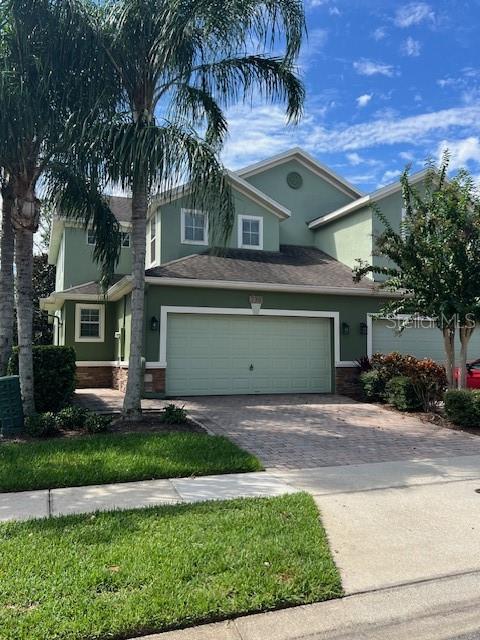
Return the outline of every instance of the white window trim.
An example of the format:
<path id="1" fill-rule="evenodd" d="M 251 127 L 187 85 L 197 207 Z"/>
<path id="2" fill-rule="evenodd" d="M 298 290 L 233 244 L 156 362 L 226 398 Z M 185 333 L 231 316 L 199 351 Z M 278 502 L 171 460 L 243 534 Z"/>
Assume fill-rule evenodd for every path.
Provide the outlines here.
<path id="1" fill-rule="evenodd" d="M 131 246 L 131 233 L 128 231 L 121 231 L 122 237 L 121 244 L 121 248 L 130 248 Z M 128 236 L 128 244 L 126 245 L 123 244 L 123 239 L 124 241 L 125 236 Z"/>
<path id="2" fill-rule="evenodd" d="M 181 208 L 181 243 L 184 244 L 195 245 L 208 246 L 209 242 L 209 225 L 208 214 L 201 210 L 189 209 Z M 204 241 L 195 241 L 189 240 L 185 238 L 185 217 L 187 213 L 190 214 L 201 214 L 205 216 L 204 237 Z"/>
<path id="3" fill-rule="evenodd" d="M 226 308 L 204 307 L 168 306 L 161 306 L 160 311 L 160 337 L 159 360 L 159 368 L 167 368 L 167 358 L 166 360 L 167 349 L 168 314 L 172 314 L 223 315 L 252 316 L 253 312 L 251 308 Z M 339 312 L 332 311 L 330 312 L 302 310 L 289 310 L 267 309 L 261 308 L 259 314 L 261 316 L 293 317 L 329 318 L 333 320 L 334 345 L 334 350 L 333 359 L 335 367 L 351 366 L 351 362 L 342 362 L 340 359 L 340 321 Z"/>
<path id="4" fill-rule="evenodd" d="M 245 215 L 238 215 L 238 236 L 237 240 L 239 248 L 263 250 L 263 219 L 261 216 Z M 243 244 L 243 220 L 259 221 L 259 245 L 251 245 Z"/>
<path id="5" fill-rule="evenodd" d="M 105 305 L 99 304 L 86 304 L 80 303 L 75 305 L 75 342 L 98 342 L 96 343 L 104 342 L 105 332 Z M 80 335 L 81 324 L 80 322 L 82 309 L 97 309 L 100 311 L 99 316 L 99 337 L 86 337 Z"/>
<path id="6" fill-rule="evenodd" d="M 157 247 L 158 224 L 156 213 L 149 219 L 147 228 L 148 246 L 148 251 L 149 263 L 151 267 L 157 263 L 158 245 Z M 151 228 L 152 222 L 154 222 L 155 234 L 153 238 L 151 236 Z M 155 249 L 155 256 L 152 261 L 152 250 L 151 252 L 152 243 L 154 243 Z"/>

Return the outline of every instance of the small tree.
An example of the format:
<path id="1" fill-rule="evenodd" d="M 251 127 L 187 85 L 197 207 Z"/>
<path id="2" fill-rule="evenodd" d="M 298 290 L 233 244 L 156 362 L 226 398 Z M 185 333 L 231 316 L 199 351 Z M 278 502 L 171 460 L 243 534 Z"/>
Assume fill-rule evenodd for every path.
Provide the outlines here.
<path id="1" fill-rule="evenodd" d="M 375 254 L 387 259 L 389 266 L 370 265 L 359 261 L 353 278 L 357 281 L 368 272 L 387 276 L 380 286 L 397 294 L 395 298 L 384 306 L 383 312 L 388 315 L 405 314 L 434 318 L 443 335 L 446 358 L 446 370 L 449 387 L 455 385 L 455 335 L 458 327 L 461 346 L 459 387 L 466 387 L 466 365 L 468 344 L 480 315 L 480 201 L 472 176 L 463 169 L 453 179 L 447 179 L 449 156 L 446 151 L 439 167 L 428 161 L 426 176 L 422 187 L 416 188 L 409 182 L 409 166 L 404 172 L 401 179 L 403 203 L 405 214 L 398 231 L 392 227 L 377 205 L 372 208 L 386 229 L 376 240 Z"/>

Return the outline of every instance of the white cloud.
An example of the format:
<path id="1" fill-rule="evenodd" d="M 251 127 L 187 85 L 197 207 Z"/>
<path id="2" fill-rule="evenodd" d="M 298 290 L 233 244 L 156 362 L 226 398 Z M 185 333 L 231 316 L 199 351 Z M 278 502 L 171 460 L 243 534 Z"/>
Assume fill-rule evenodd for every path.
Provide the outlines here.
<path id="1" fill-rule="evenodd" d="M 424 157 L 448 146 L 456 158 L 454 166 L 464 164 L 468 161 L 480 160 L 480 105 L 463 106 L 402 118 L 397 115 L 389 114 L 350 126 L 340 123 L 331 128 L 322 124 L 323 105 L 309 103 L 306 108 L 306 114 L 298 126 L 286 126 L 284 108 L 279 105 L 264 105 L 251 109 L 249 105 L 237 105 L 227 111 L 230 133 L 222 157 L 227 166 L 235 169 L 299 145 L 318 157 L 342 152 L 350 167 L 371 167 L 382 171 L 382 163 L 377 159 L 363 157 L 362 150 L 379 150 L 384 146 L 403 145 L 396 155 L 403 162 L 415 161 L 416 157 Z"/>
<path id="2" fill-rule="evenodd" d="M 399 152 L 399 157 L 404 160 L 408 162 L 412 162 L 413 161 L 415 157 L 413 153 L 409 151 Z"/>
<path id="3" fill-rule="evenodd" d="M 372 36 L 374 40 L 379 41 L 383 39 L 387 36 L 387 31 L 385 27 L 377 27 L 372 34 Z"/>
<path id="4" fill-rule="evenodd" d="M 353 63 L 354 68 L 358 74 L 367 76 L 380 75 L 391 77 L 394 75 L 394 69 L 392 65 L 377 62 L 367 59 L 362 59 Z"/>
<path id="5" fill-rule="evenodd" d="M 370 185 L 376 181 L 376 175 L 373 173 L 369 173 L 365 174 L 360 174 L 350 175 L 346 176 L 347 180 L 352 184 L 356 185 L 357 184 L 361 184 L 365 183 Z"/>
<path id="6" fill-rule="evenodd" d="M 309 34 L 303 45 L 298 61 L 298 67 L 305 73 L 316 56 L 324 47 L 328 38 L 328 30 L 320 28 L 316 29 L 313 29 Z"/>
<path id="7" fill-rule="evenodd" d="M 306 3 L 307 8 L 316 8 L 321 6 L 327 4 L 329 0 L 307 0 Z"/>
<path id="8" fill-rule="evenodd" d="M 437 150 L 438 159 L 440 160 L 445 149 L 449 150 L 451 158 L 450 165 L 450 169 L 456 169 L 467 166 L 469 162 L 480 163 L 480 141 L 478 136 L 471 136 L 466 138 L 457 140 L 444 140 L 439 143 Z"/>
<path id="9" fill-rule="evenodd" d="M 402 173 L 400 169 L 397 169 L 393 170 L 388 170 L 383 174 L 380 185 L 378 186 L 383 186 L 383 185 L 396 181 L 396 179 L 400 177 Z"/>
<path id="10" fill-rule="evenodd" d="M 401 28 L 406 28 L 420 23 L 426 21 L 433 21 L 435 17 L 434 12 L 430 5 L 425 2 L 411 2 L 397 9 L 394 20 L 395 25 Z"/>
<path id="11" fill-rule="evenodd" d="M 312 118 L 306 115 L 299 126 L 286 126 L 285 109 L 278 105 L 263 105 L 252 108 L 248 105 L 240 104 L 229 109 L 227 115 L 229 126 L 229 135 L 224 149 L 222 153 L 222 160 L 230 169 L 237 169 L 248 164 L 261 160 L 295 146 L 304 146 L 303 134 L 312 126 Z"/>
<path id="12" fill-rule="evenodd" d="M 362 157 L 356 152 L 352 152 L 354 153 L 350 153 L 346 156 L 350 164 L 354 166 L 357 166 L 363 162 L 363 161 Z"/>
<path id="13" fill-rule="evenodd" d="M 364 94 L 356 98 L 356 100 L 358 107 L 362 108 L 368 105 L 368 104 L 371 100 L 373 96 L 373 94 Z"/>
<path id="14" fill-rule="evenodd" d="M 328 30 L 320 28 L 310 30 L 308 37 L 308 48 L 313 50 L 317 52 L 322 49 L 325 45 L 327 41 L 328 37 Z"/>
<path id="15" fill-rule="evenodd" d="M 407 56 L 412 57 L 416 57 L 420 55 L 421 49 L 421 43 L 413 38 L 409 36 L 403 43 L 401 49 L 402 53 Z"/>
<path id="16" fill-rule="evenodd" d="M 322 126 L 314 126 L 313 131 L 309 133 L 309 144 L 318 152 L 352 151 L 379 146 L 398 144 L 425 145 L 432 149 L 432 138 L 442 132 L 458 129 L 462 131 L 480 131 L 480 106 L 457 107 L 403 118 L 389 116 L 356 125 L 339 128 L 335 130 L 328 130 Z"/>
<path id="17" fill-rule="evenodd" d="M 441 78 L 436 81 L 438 85 L 442 88 L 444 88 L 457 85 L 459 81 L 457 79 L 449 77 L 445 77 L 447 78 Z"/>
<path id="18" fill-rule="evenodd" d="M 333 16 L 340 16 L 341 14 L 341 13 L 337 6 L 336 6 L 329 8 L 329 14 Z"/>

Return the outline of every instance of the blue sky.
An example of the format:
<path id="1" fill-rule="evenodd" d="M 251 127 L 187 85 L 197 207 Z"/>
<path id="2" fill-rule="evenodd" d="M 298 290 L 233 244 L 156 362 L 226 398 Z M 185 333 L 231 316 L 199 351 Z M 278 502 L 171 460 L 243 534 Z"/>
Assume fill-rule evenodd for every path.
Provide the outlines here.
<path id="1" fill-rule="evenodd" d="M 427 156 L 438 158 L 443 148 L 448 146 L 452 155 L 452 170 L 464 165 L 480 178 L 480 0 L 438 0 L 430 2 L 407 2 L 372 0 L 306 0 L 308 37 L 299 60 L 299 70 L 305 82 L 307 93 L 304 116 L 300 124 L 286 127 L 281 105 L 237 105 L 229 110 L 230 136 L 223 155 L 226 165 L 235 169 L 298 145 L 367 192 L 394 181 L 409 161 L 413 170 L 421 169 Z"/>

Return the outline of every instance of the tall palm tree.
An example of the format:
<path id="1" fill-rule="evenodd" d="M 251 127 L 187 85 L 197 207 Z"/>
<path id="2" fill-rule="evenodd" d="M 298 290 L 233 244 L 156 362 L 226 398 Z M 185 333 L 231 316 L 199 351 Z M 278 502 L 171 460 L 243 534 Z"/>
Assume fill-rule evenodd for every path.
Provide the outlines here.
<path id="1" fill-rule="evenodd" d="M 131 339 L 128 380 L 124 404 L 124 416 L 134 419 L 140 415 L 145 277 L 146 228 L 148 206 L 155 191 L 172 187 L 183 181 L 189 181 L 189 198 L 209 208 L 212 242 L 224 243 L 233 225 L 233 201 L 225 171 L 217 157 L 228 128 L 223 109 L 236 102 L 260 96 L 269 101 L 279 100 L 285 102 L 287 119 L 294 120 L 301 115 L 304 93 L 302 85 L 294 73 L 294 62 L 298 54 L 305 28 L 303 2 L 298 0 L 112 0 L 98 11 L 96 23 L 91 22 L 121 88 L 117 118 L 107 126 L 89 127 L 103 151 L 105 175 L 132 193 L 132 238 L 133 272 Z M 267 56 L 266 52 L 277 45 L 285 48 L 282 57 Z"/>
<path id="2" fill-rule="evenodd" d="M 13 196 L 11 183 L 7 177 L 3 177 L 1 189 L 2 207 L 2 214 L 0 246 L 0 368 L 0 376 L 5 375 L 9 358 L 11 353 L 13 341 L 14 307 L 14 274 L 13 270 L 14 256 L 14 232 L 12 222 Z"/>
<path id="3" fill-rule="evenodd" d="M 75 172 L 74 148 L 66 143 L 65 134 L 73 117 L 91 111 L 95 106 L 100 83 L 95 84 L 96 66 L 85 33 L 77 31 L 82 22 L 78 21 L 75 2 L 59 0 L 1 0 L 0 48 L 2 52 L 0 67 L 0 170 L 5 187 L 2 245 L 6 243 L 5 266 L 2 259 L 2 293 L 12 296 L 9 261 L 11 249 L 11 230 L 15 232 L 15 257 L 19 367 L 24 412 L 27 416 L 34 412 L 32 339 L 33 298 L 32 283 L 33 236 L 38 227 L 40 211 L 38 188 L 40 181 L 47 185 L 63 169 L 62 189 L 58 193 L 67 202 L 72 191 L 91 197 L 89 203 L 83 205 L 82 212 L 86 224 L 92 219 L 94 226 L 102 227 L 106 220 L 113 233 L 111 247 L 104 244 L 97 249 L 97 257 L 110 256 L 109 268 L 118 255 L 118 229 L 111 222 L 113 216 L 96 192 L 92 181 L 78 187 L 84 176 Z M 8 321 L 9 311 L 4 314 L 4 322 Z"/>

